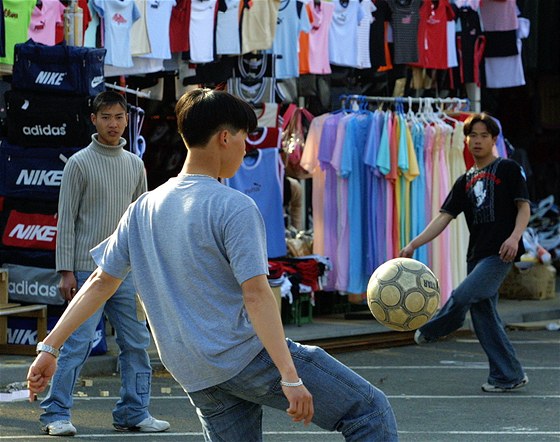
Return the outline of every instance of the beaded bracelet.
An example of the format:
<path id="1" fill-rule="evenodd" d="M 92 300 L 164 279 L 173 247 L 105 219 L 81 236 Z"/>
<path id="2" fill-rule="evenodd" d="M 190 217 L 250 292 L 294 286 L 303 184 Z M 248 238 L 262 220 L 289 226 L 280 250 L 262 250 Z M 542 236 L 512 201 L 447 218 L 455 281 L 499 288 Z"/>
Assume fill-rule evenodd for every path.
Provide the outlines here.
<path id="1" fill-rule="evenodd" d="M 281 380 L 281 385 L 285 387 L 296 387 L 304 385 L 302 379 L 300 378 L 299 377 L 297 382 L 288 382 Z"/>

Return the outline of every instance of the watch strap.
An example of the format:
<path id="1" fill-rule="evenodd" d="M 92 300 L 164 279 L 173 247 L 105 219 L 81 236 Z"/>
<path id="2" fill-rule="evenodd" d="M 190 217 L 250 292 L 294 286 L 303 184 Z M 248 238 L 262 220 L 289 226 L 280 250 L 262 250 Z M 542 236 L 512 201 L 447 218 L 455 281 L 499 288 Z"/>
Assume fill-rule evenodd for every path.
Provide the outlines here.
<path id="1" fill-rule="evenodd" d="M 38 342 L 36 347 L 36 351 L 38 355 L 40 352 L 45 352 L 50 354 L 56 358 L 58 358 L 60 351 L 54 347 L 49 345 L 42 342 Z"/>

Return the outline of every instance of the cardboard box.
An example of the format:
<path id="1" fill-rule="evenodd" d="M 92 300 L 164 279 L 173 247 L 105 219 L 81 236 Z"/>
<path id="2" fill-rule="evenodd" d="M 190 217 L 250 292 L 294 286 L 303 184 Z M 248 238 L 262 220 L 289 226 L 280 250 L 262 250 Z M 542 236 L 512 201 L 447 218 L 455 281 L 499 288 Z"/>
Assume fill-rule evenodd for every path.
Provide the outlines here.
<path id="1" fill-rule="evenodd" d="M 555 295 L 556 269 L 550 265 L 536 264 L 529 269 L 521 270 L 514 266 L 500 287 L 499 293 L 502 298 L 511 299 L 532 299 L 536 300 L 553 299 Z"/>
<path id="2" fill-rule="evenodd" d="M 281 287 L 279 286 L 271 286 L 272 291 L 277 302 L 280 313 L 281 313 L 281 303 L 282 305 L 281 298 Z"/>

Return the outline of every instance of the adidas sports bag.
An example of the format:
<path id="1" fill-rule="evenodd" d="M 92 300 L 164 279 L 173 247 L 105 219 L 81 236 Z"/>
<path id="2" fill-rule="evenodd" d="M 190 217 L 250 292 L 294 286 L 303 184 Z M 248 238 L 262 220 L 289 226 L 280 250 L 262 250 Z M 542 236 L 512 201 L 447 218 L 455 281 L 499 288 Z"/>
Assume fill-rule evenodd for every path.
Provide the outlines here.
<path id="1" fill-rule="evenodd" d="M 95 95 L 105 90 L 104 77 L 104 62 L 106 49 L 69 46 L 62 44 L 50 46 L 35 42 L 31 39 L 24 43 L 16 44 L 14 50 L 14 60 L 12 88 L 22 90 L 31 90 L 47 92 L 56 92 L 69 95 Z"/>
<path id="2" fill-rule="evenodd" d="M 9 142 L 24 147 L 66 147 L 87 146 L 91 141 L 91 134 L 96 131 L 90 119 L 92 98 L 88 97 L 57 96 L 12 90 L 5 93 L 7 117 L 7 137 Z"/>

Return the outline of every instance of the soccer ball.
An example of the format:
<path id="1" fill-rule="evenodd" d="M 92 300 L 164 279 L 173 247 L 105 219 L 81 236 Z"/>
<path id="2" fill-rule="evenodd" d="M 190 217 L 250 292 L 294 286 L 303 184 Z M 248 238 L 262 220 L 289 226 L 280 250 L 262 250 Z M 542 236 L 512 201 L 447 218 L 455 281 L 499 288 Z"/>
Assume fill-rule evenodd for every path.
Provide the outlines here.
<path id="1" fill-rule="evenodd" d="M 440 299 L 440 293 L 438 280 L 430 269 L 422 263 L 416 260 L 408 258 L 395 258 L 384 263 L 375 270 L 370 279 L 367 288 L 367 296 L 369 308 L 377 321 L 394 330 L 403 331 L 415 330 L 427 322 L 434 314 L 439 307 Z"/>

